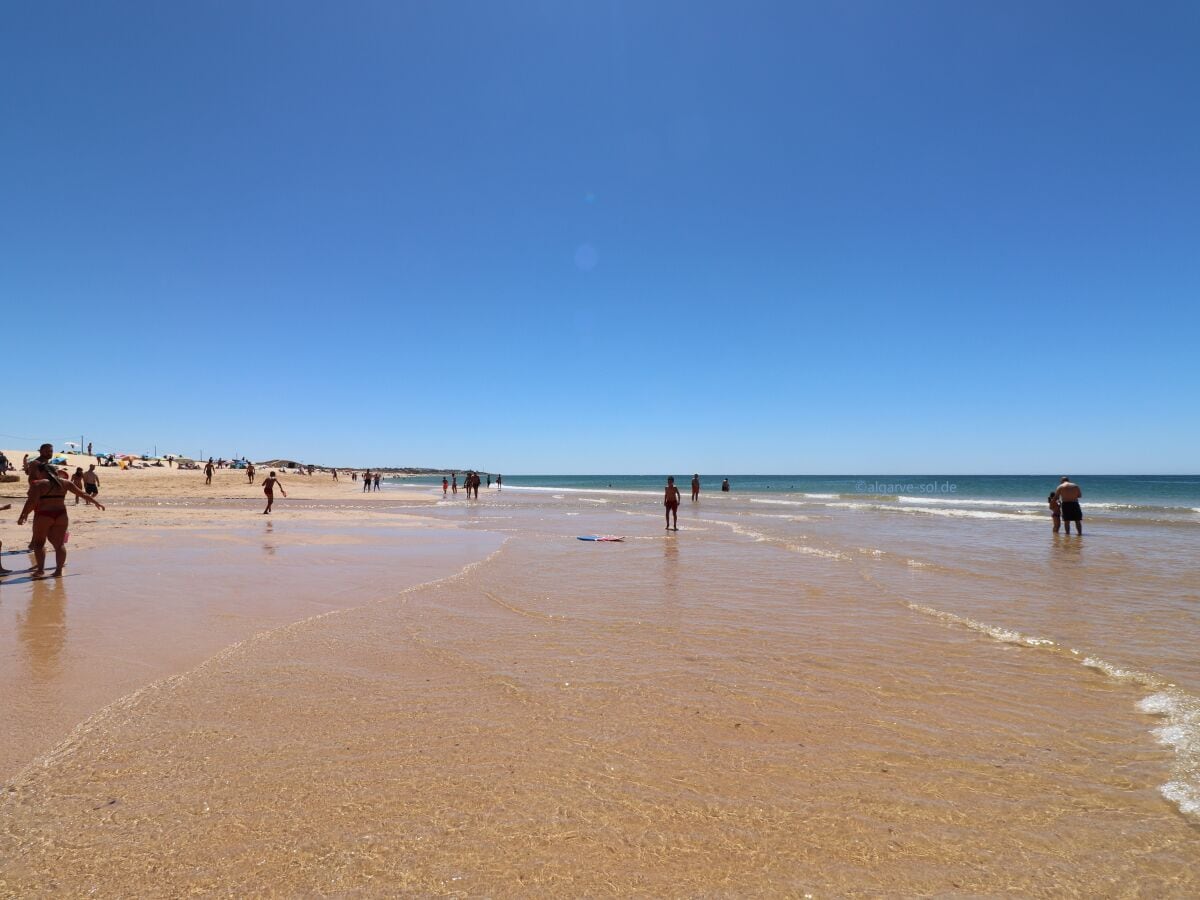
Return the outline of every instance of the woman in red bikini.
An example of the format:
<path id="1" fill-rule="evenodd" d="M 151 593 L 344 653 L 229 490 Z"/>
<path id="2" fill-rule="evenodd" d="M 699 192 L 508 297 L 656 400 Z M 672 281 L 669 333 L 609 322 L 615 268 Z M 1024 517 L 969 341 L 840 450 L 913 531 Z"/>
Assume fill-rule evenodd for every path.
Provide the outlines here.
<path id="1" fill-rule="evenodd" d="M 31 547 L 35 558 L 35 566 L 31 577 L 38 578 L 45 577 L 45 544 L 48 539 L 55 551 L 56 565 L 52 577 L 62 577 L 66 559 L 66 536 L 69 524 L 65 500 L 68 492 L 74 493 L 79 498 L 103 511 L 105 507 L 93 497 L 87 494 L 58 473 L 51 464 L 35 460 L 29 467 L 29 494 L 17 524 L 23 525 L 31 512 L 34 517 Z"/>

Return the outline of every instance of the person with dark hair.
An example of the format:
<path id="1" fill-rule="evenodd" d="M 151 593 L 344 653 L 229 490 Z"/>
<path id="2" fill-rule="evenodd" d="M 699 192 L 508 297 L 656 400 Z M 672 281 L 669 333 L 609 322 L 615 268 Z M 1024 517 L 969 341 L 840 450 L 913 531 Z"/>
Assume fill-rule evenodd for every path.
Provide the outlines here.
<path id="1" fill-rule="evenodd" d="M 97 465 L 91 463 L 88 470 L 83 476 L 83 483 L 85 492 L 90 495 L 95 496 L 98 494 L 100 481 L 99 477 L 95 470 Z"/>
<path id="2" fill-rule="evenodd" d="M 275 471 L 271 471 L 269 475 L 262 483 L 267 500 L 266 507 L 262 514 L 269 514 L 272 508 L 274 499 L 274 488 L 278 485 L 283 496 L 286 498 L 287 494 L 278 480 Z"/>
<path id="3" fill-rule="evenodd" d="M 679 489 L 676 487 L 673 476 L 668 476 L 664 498 L 664 503 L 666 519 L 666 530 L 672 530 L 672 518 L 674 518 L 674 531 L 678 531 L 677 517 L 681 496 Z"/>
<path id="4" fill-rule="evenodd" d="M 1061 524 L 1061 507 L 1056 491 L 1051 491 L 1048 497 L 1048 503 L 1052 520 L 1053 532 L 1057 534 L 1060 530 Z"/>
<path id="5" fill-rule="evenodd" d="M 18 520 L 17 525 L 24 525 L 30 514 L 34 516 L 32 541 L 30 547 L 34 554 L 35 564 L 31 577 L 40 578 L 45 576 L 46 540 L 50 542 L 55 552 L 56 561 L 53 577 L 61 577 L 66 560 L 66 538 L 69 522 L 65 499 L 68 492 L 73 493 L 102 511 L 106 508 L 92 496 L 75 487 L 70 480 L 63 479 L 51 464 L 40 459 L 32 462 L 29 467 L 29 494 Z M 51 445 L 42 445 L 44 450 Z"/>
<path id="6" fill-rule="evenodd" d="M 1069 476 L 1062 476 L 1060 484 L 1054 493 L 1060 504 L 1061 514 L 1068 536 L 1071 532 L 1071 523 L 1075 522 L 1078 535 L 1082 536 L 1082 512 L 1079 502 L 1082 496 L 1082 492 L 1079 486 L 1070 481 Z"/>
<path id="7" fill-rule="evenodd" d="M 691 500 L 694 502 L 698 500 L 700 492 L 700 482 L 698 474 L 694 474 L 691 484 Z"/>
<path id="8" fill-rule="evenodd" d="M 84 490 L 84 475 L 82 467 L 77 467 L 75 472 L 70 479 L 71 483 L 81 492 Z M 76 496 L 74 505 L 78 505 L 83 494 L 81 493 Z"/>
<path id="9" fill-rule="evenodd" d="M 206 485 L 211 485 L 214 472 L 214 465 L 211 456 L 204 468 L 205 482 Z"/>
<path id="10" fill-rule="evenodd" d="M 721 488 L 721 492 L 731 492 L 730 484 L 728 478 L 725 478 L 722 483 Z"/>

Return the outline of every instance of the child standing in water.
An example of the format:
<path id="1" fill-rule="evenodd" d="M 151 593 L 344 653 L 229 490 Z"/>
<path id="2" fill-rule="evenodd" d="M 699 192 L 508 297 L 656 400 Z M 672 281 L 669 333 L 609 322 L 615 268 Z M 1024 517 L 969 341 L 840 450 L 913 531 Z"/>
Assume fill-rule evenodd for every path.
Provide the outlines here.
<path id="1" fill-rule="evenodd" d="M 677 520 L 678 509 L 681 497 L 679 489 L 675 485 L 673 476 L 669 476 L 665 490 L 664 501 L 666 521 L 666 530 L 672 530 L 672 518 L 674 518 L 674 531 L 678 531 Z"/>
<path id="2" fill-rule="evenodd" d="M 264 479 L 263 483 L 264 492 L 267 498 L 266 508 L 264 509 L 263 514 L 270 514 L 274 499 L 274 489 L 277 484 L 279 486 L 281 494 L 286 498 L 287 494 L 278 480 L 275 471 L 271 471 L 268 477 Z"/>
<path id="3" fill-rule="evenodd" d="M 1059 533 L 1061 525 L 1061 509 L 1059 500 L 1056 492 L 1050 492 L 1048 499 L 1048 503 L 1052 519 L 1054 533 Z"/>

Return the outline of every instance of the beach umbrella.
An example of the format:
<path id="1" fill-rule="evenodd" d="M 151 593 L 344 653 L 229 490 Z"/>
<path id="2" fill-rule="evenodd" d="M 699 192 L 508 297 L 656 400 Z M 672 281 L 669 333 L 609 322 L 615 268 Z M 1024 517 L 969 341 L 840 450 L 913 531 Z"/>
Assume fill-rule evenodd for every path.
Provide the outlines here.
<path id="1" fill-rule="evenodd" d="M 79 443 L 71 441 L 66 441 L 62 442 L 62 446 L 78 449 L 82 446 Z"/>

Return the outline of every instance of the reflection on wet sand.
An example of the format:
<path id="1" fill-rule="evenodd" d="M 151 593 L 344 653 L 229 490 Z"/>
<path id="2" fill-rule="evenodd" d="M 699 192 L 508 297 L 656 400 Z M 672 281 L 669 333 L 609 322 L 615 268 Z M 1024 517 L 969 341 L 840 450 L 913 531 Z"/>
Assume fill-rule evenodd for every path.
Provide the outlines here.
<path id="1" fill-rule="evenodd" d="M 18 632 L 32 678 L 37 682 L 52 681 L 59 673 L 59 659 L 67 640 L 66 608 L 67 592 L 67 578 L 34 579 L 25 612 L 18 615 Z"/>

